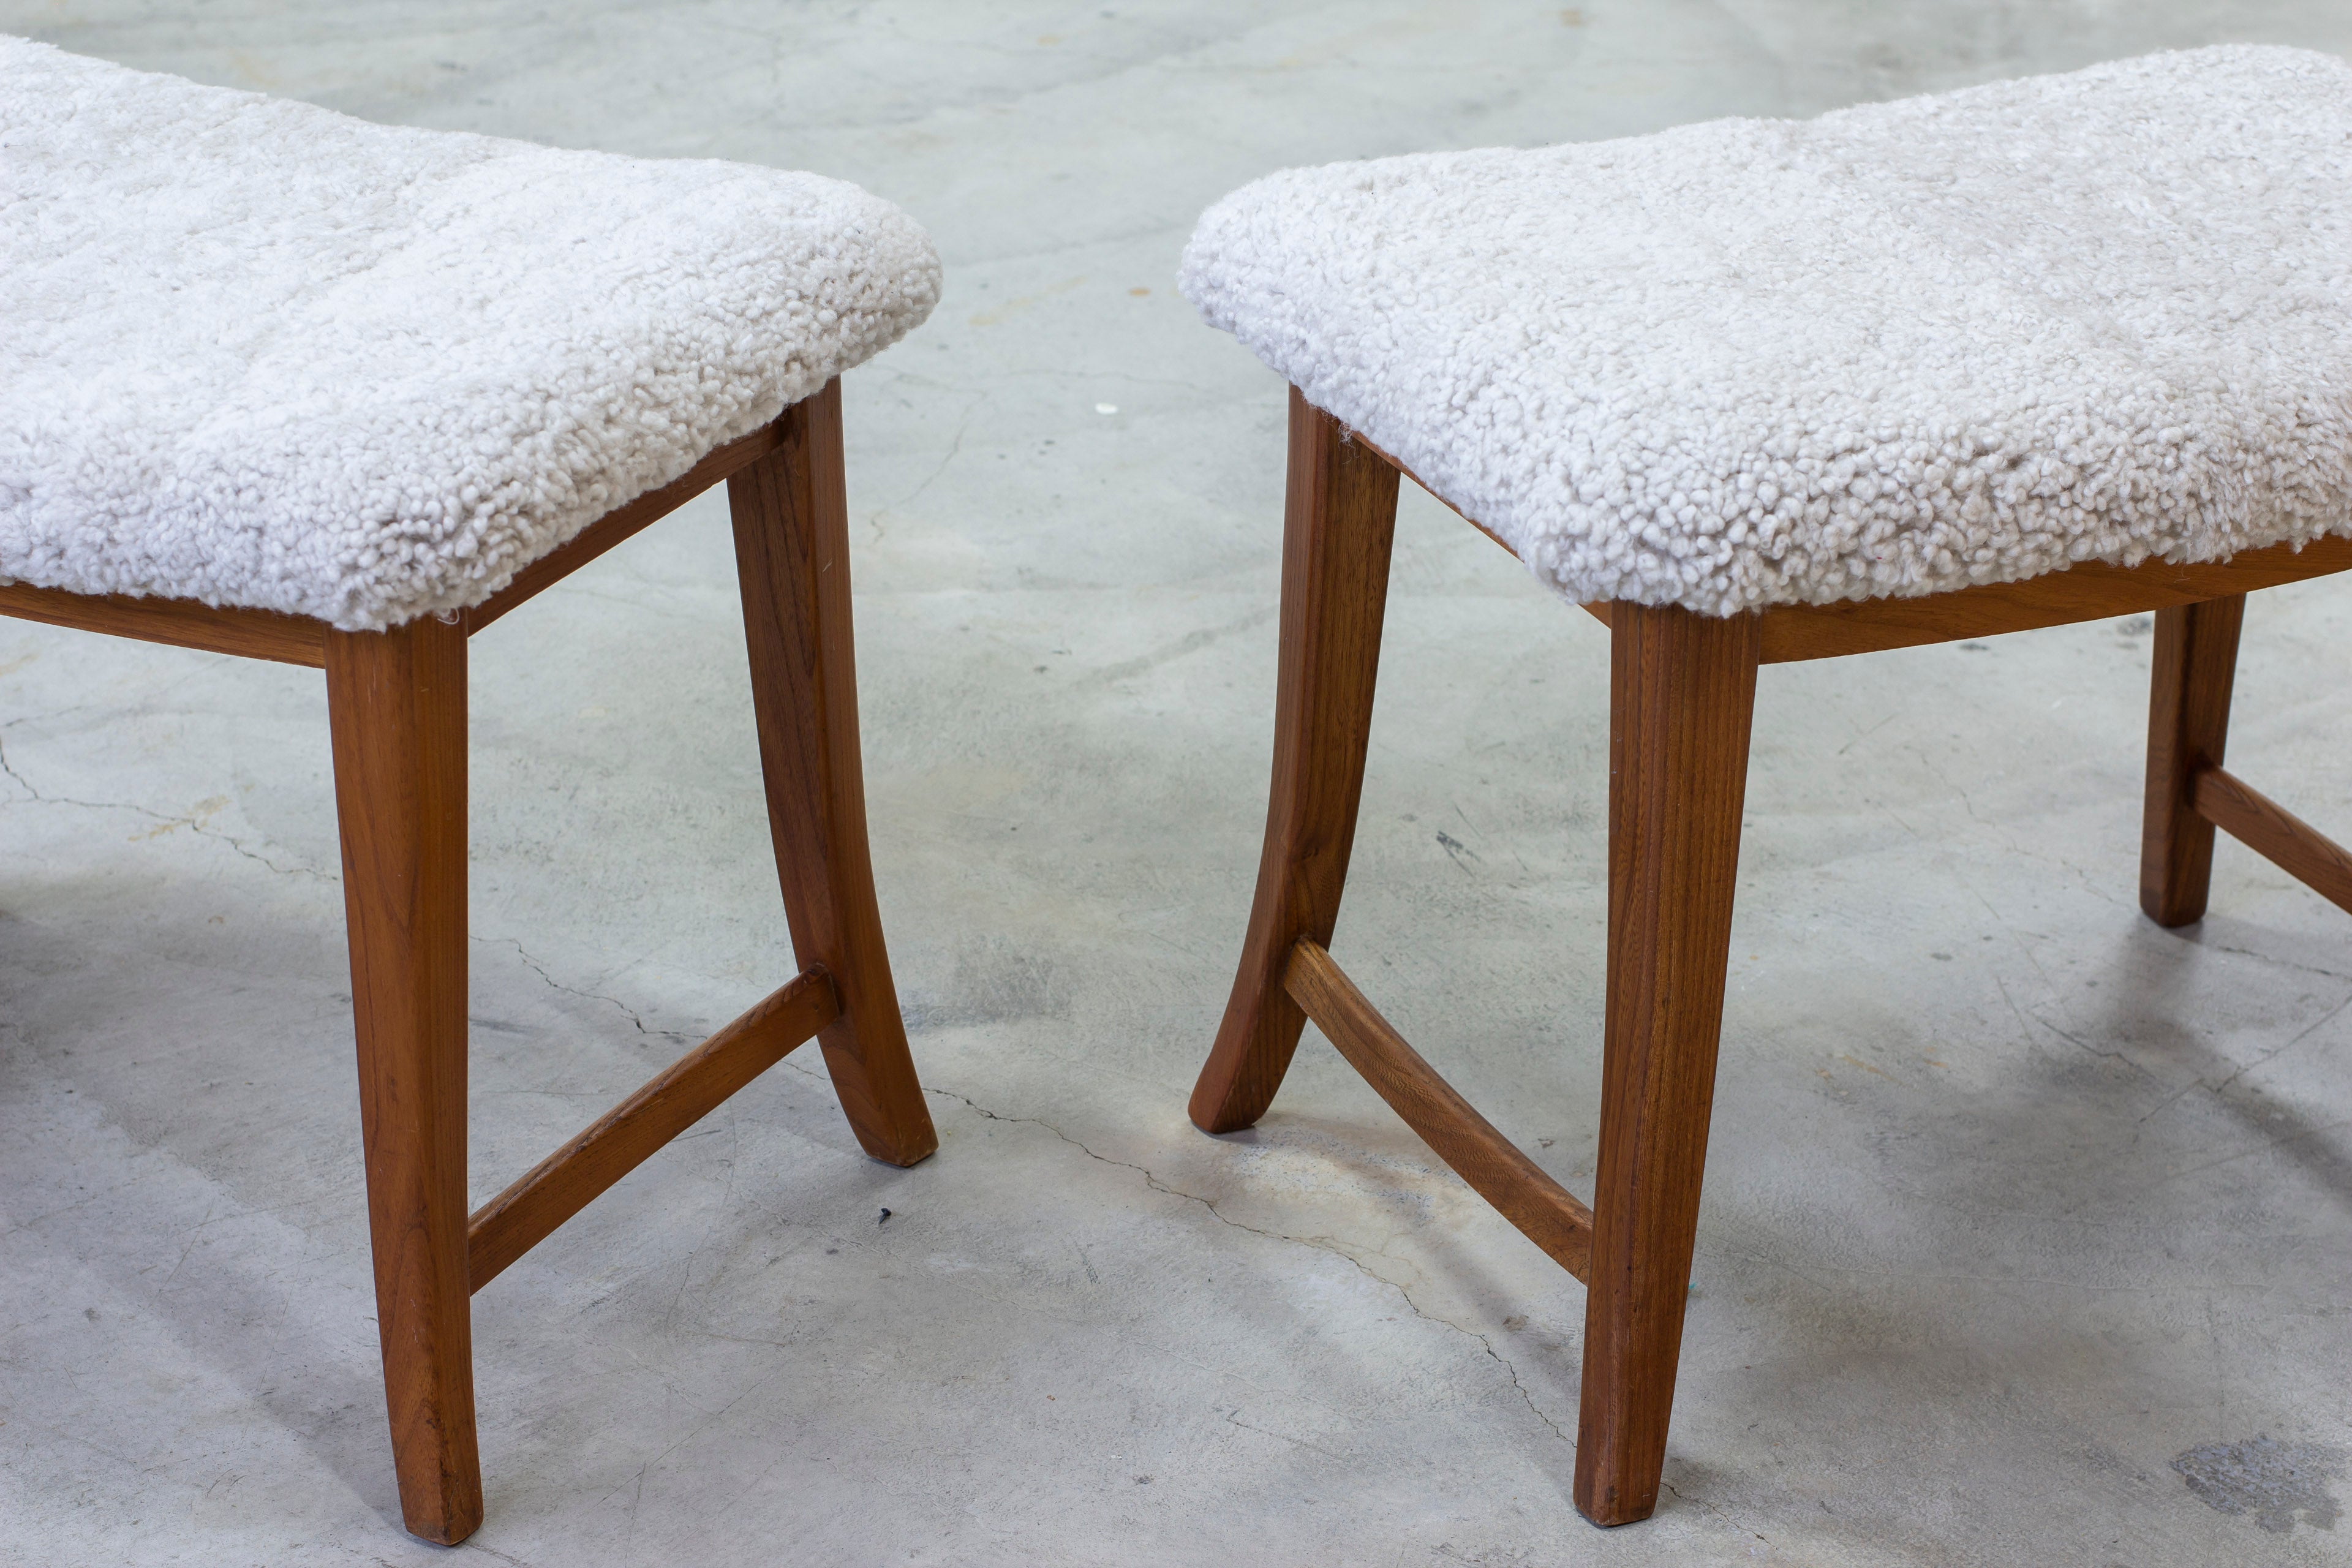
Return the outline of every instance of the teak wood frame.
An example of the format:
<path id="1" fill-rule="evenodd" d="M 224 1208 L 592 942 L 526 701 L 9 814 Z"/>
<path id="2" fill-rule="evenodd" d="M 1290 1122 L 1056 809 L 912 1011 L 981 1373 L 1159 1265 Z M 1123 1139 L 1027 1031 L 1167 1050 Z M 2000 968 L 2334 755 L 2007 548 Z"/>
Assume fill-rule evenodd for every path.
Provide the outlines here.
<path id="1" fill-rule="evenodd" d="M 2154 610 L 2157 618 L 2142 877 L 2142 907 L 2168 927 L 2195 921 L 2204 911 L 2217 825 L 2350 910 L 2352 856 L 2221 768 L 2243 596 L 2248 591 L 2352 568 L 2352 538 L 2248 552 L 2225 563 L 2100 566 L 1915 599 L 1784 607 L 1722 618 L 1627 603 L 1586 606 L 1610 627 L 1612 642 L 1607 990 L 1596 1196 L 1591 1208 L 1568 1193 L 1465 1103 L 1360 994 L 1328 953 L 1360 799 L 1400 479 L 1411 472 L 1292 390 L 1275 750 L 1266 834 L 1241 963 L 1223 1021 L 1190 1103 L 1194 1123 L 1219 1134 L 1252 1125 L 1269 1107 L 1309 1017 L 1449 1166 L 1589 1289 L 1574 1494 L 1580 1510 L 1602 1526 L 1648 1518 L 1660 1485 L 1690 1274 L 1719 1035 L 1757 671 L 1760 665 L 1883 650 Z"/>
<path id="2" fill-rule="evenodd" d="M 346 896 L 369 1210 L 388 1410 L 404 1521 L 418 1537 L 455 1544 L 479 1525 L 483 1506 L 474 1413 L 469 1297 L 629 1171 L 804 1041 L 817 1038 L 850 1126 L 868 1155 L 904 1167 L 938 1146 L 903 1031 L 872 882 L 857 730 L 839 386 L 835 381 L 759 431 L 712 452 L 680 479 L 610 513 L 472 610 L 372 633 L 346 633 L 312 618 L 149 598 L 99 596 L 0 584 L 0 615 L 325 669 Z M 766 801 L 798 975 L 588 1127 L 468 1217 L 466 1209 L 467 1002 L 467 647 L 472 634 L 723 479 L 729 489 Z"/>

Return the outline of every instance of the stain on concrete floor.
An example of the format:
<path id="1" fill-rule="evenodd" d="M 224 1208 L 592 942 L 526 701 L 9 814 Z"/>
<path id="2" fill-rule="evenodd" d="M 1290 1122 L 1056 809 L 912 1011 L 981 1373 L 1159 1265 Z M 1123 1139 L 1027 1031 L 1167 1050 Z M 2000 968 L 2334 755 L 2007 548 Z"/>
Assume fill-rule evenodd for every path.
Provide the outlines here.
<path id="1" fill-rule="evenodd" d="M 2291 1532 L 2300 1513 L 2305 1523 L 2332 1531 L 2341 1510 L 2326 1483 L 2346 1478 L 2345 1449 L 2320 1443 L 2281 1443 L 2264 1435 L 2248 1441 L 2200 1446 L 2187 1449 L 2174 1458 L 2171 1465 L 2195 1494 L 2216 1510 L 2230 1514 L 2251 1514 L 2264 1530 L 2278 1533 Z"/>

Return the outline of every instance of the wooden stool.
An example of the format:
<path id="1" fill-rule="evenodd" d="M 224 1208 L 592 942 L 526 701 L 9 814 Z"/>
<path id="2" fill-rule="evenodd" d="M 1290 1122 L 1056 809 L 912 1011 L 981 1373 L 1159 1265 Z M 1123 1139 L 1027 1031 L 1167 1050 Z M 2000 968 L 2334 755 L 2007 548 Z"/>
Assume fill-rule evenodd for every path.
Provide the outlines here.
<path id="1" fill-rule="evenodd" d="M 2222 48 L 1773 127 L 1737 121 L 1592 147 L 1396 159 L 1272 176 L 1212 209 L 1186 255 L 1186 292 L 1292 381 L 1273 784 L 1256 894 L 1230 1003 L 1189 1110 L 1212 1133 L 1247 1128 L 1267 1110 L 1308 1018 L 1448 1164 L 1588 1289 L 1574 1500 L 1590 1520 L 1610 1526 L 1648 1517 L 1661 1481 L 1708 1131 L 1758 668 L 2154 611 L 2156 626 L 2141 904 L 2168 927 L 2202 915 L 2217 825 L 2351 910 L 2352 856 L 2221 767 L 2244 595 L 2351 566 L 2352 500 L 2352 298 L 2317 235 L 2352 232 L 2352 69 L 2299 51 Z M 1367 755 L 1399 475 L 1413 478 L 1609 626 L 1612 644 L 1607 991 L 1596 1194 L 1590 1209 L 1499 1134 L 1399 1036 L 1329 956 Z M 2007 199 L 1979 228 L 2039 225 L 2047 257 L 2079 244 L 2095 258 L 2076 306 L 2142 247 L 2179 242 L 2223 273 L 2250 231 L 2288 234 L 2244 316 L 2215 315 L 2172 359 L 2210 355 L 2212 383 L 2304 332 L 2283 424 L 2243 385 L 2221 385 L 2181 419 L 2231 416 L 2276 446 L 2268 468 L 2171 428 L 2127 464 L 2097 465 L 2095 429 L 2050 430 L 2041 405 L 1978 386 L 1949 418 L 1900 409 L 1824 457 L 1814 430 L 1901 396 L 1899 364 L 1854 397 L 1762 327 L 1935 294 L 1924 274 L 2012 271 L 2058 295 L 2078 283 L 1977 250 L 1985 234 L 1963 230 L 1928 258 L 1853 255 L 1833 229 L 1804 237 L 1839 272 L 1790 270 L 1789 297 L 1767 307 L 1774 258 L 1745 223 L 1758 201 L 1833 169 L 1874 190 L 1845 216 L 1884 224 L 2008 137 Z M 2036 369 L 2035 344 L 2000 330 L 2013 296 L 1919 331 L 1929 371 L 1972 354 Z M 2193 177 L 2198 159 L 2248 155 L 2316 174 L 2251 195 Z M 2150 317 L 2126 289 L 2095 326 L 2145 352 Z M 2135 128 L 2197 153 L 2189 175 L 2127 155 Z M 2088 368 L 2063 414 L 2128 400 Z M 1755 395 L 1762 420 L 1693 418 Z M 1675 315 L 1709 323 L 1700 338 L 1655 335 Z M 1526 322 L 1565 324 L 1553 357 Z M 1691 389 L 1685 405 L 1644 400 L 1673 385 Z M 1644 247 L 1654 270 L 1612 273 Z M 1601 259 L 1575 265 L 1577 234 Z"/>
<path id="2" fill-rule="evenodd" d="M 342 849 L 370 1216 L 387 1402 L 405 1525 L 430 1542 L 458 1542 L 481 1521 L 468 1298 L 629 1171 L 808 1038 L 818 1039 L 845 1115 L 870 1156 L 909 1166 L 938 1145 L 904 1037 L 869 867 L 856 716 L 838 374 L 919 321 L 937 294 L 936 262 L 921 232 L 887 205 L 833 181 L 710 163 L 667 165 L 365 125 L 312 108 L 215 90 L 0 39 L 0 76 L 55 117 L 9 137 L 10 176 L 75 230 L 83 291 L 61 310 L 15 255 L 0 269 L 7 308 L 66 345 L 121 298 L 146 310 L 138 374 L 237 399 L 226 374 L 268 357 L 218 339 L 224 300 L 266 329 L 274 310 L 328 366 L 378 363 L 415 377 L 379 401 L 376 384 L 306 386 L 258 430 L 214 426 L 203 397 L 58 417 L 26 384 L 113 374 L 107 364 L 9 365 L 0 506 L 1 614 L 325 670 Z M 467 656 L 473 634 L 722 479 L 728 486 L 770 823 L 798 974 L 467 1215 Z M 254 275 L 253 257 L 340 216 L 373 240 L 314 249 L 299 274 Z M 426 452 L 408 489 L 370 488 L 409 457 L 397 437 L 440 422 L 461 448 L 455 469 Z M 345 189 L 315 211 L 277 192 L 288 156 Z M 521 338 L 503 338 L 485 307 L 562 294 Z M 239 221 L 173 237 L 174 213 L 242 214 Z M 215 309 L 178 320 L 159 277 Z M 484 384 L 528 390 L 522 416 L 479 395 Z M 105 439 L 118 424 L 154 437 L 119 452 Z M 174 593 L 173 567 L 201 584 L 209 604 Z M 439 269 L 421 281 L 407 271 L 422 248 Z M 319 497 L 348 494 L 350 510 L 315 510 Z M 312 310 L 320 287 L 350 294 Z"/>

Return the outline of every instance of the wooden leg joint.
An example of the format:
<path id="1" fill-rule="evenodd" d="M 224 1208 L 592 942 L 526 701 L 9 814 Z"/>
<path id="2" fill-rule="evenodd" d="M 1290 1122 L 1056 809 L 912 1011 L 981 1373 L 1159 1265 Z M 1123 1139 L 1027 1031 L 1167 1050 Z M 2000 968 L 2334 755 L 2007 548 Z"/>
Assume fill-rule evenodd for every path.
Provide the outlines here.
<path id="1" fill-rule="evenodd" d="M 2258 853 L 2339 907 L 2352 912 L 2352 853 L 2217 764 L 2198 768 L 2190 781 L 2190 801 L 2196 815 Z"/>
<path id="2" fill-rule="evenodd" d="M 1286 993 L 1392 1109 L 1473 1188 L 1534 1243 L 1580 1281 L 1589 1277 L 1592 1231 L 1592 1212 L 1501 1134 L 1431 1067 L 1367 1000 L 1321 945 L 1304 938 L 1294 945 L 1283 980 Z"/>
<path id="3" fill-rule="evenodd" d="M 833 979 L 821 968 L 811 968 L 730 1023 L 554 1152 L 472 1215 L 467 1227 L 469 1289 L 478 1289 L 632 1170 L 841 1016 Z"/>

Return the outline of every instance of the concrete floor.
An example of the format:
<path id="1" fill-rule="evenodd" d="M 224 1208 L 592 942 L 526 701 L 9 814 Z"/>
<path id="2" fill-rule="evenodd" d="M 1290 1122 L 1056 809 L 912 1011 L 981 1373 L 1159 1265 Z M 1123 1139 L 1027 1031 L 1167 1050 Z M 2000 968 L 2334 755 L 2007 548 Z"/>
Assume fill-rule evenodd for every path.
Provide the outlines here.
<path id="1" fill-rule="evenodd" d="M 2219 38 L 2352 47 L 2342 1 L 1450 4 L 530 4 L 11 3 L 0 26 L 111 58 L 395 121 L 646 153 L 730 156 L 846 175 L 931 225 L 950 268 L 934 322 L 846 384 L 866 747 L 880 893 L 942 1149 L 908 1173 L 860 1159 L 815 1061 L 793 1058 L 604 1198 L 475 1302 L 488 1521 L 460 1554 L 509 1563 L 2227 1564 L 2352 1562 L 2337 1510 L 2352 1428 L 2352 924 L 2243 850 L 2225 847 L 2202 928 L 2166 934 L 2134 909 L 2147 626 L 2131 620 L 1765 675 L 1722 1075 L 1665 1498 L 1652 1522 L 1603 1534 L 1569 1503 L 1583 1293 L 1464 1189 L 1316 1040 L 1255 1132 L 1212 1141 L 1182 1116 L 1231 973 L 1258 851 L 1273 686 L 1283 388 L 1171 289 L 1192 215 L 1270 167 L 1401 150 L 1606 137 L 1726 113 L 1786 114 Z M 14 1564 L 429 1563 L 399 1529 L 378 1384 L 322 694 L 316 674 L 0 623 L 0 1557 Z M 483 1196 L 789 971 L 763 826 L 722 510 L 706 500 L 509 620 L 477 644 L 474 1179 Z M 1370 782 L 1339 954 L 1424 1052 L 1571 1189 L 1591 1184 L 1601 998 L 1605 640 L 1469 529 L 1407 498 Z M 2352 587 L 2270 593 L 2251 616 L 2232 760 L 2313 820 L 2352 828 Z"/>

